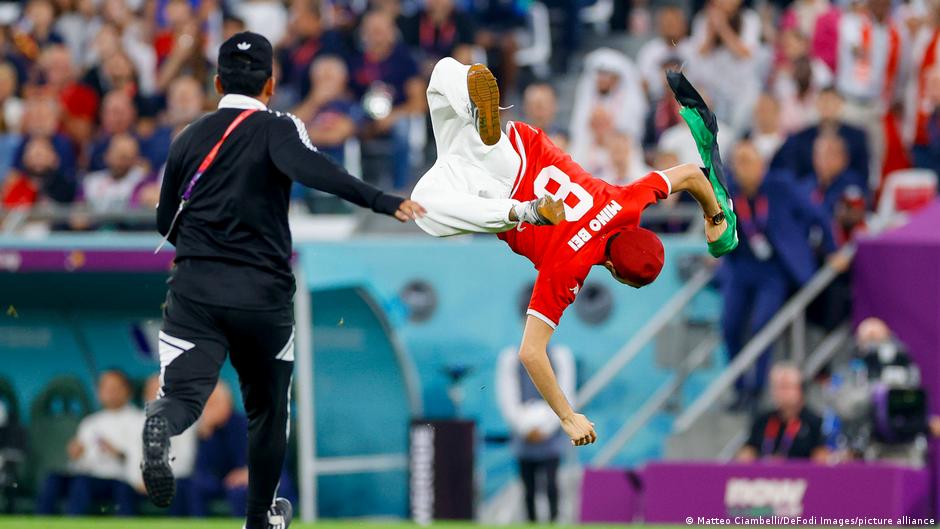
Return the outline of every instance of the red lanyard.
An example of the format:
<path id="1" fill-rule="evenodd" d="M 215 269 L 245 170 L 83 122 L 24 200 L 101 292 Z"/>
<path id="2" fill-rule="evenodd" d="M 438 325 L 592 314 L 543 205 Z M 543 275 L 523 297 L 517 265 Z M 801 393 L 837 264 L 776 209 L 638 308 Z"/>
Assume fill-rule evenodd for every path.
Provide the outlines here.
<path id="1" fill-rule="evenodd" d="M 438 27 L 439 37 L 435 41 L 435 25 L 426 15 L 421 18 L 419 29 L 419 38 L 422 48 L 426 50 L 430 50 L 438 43 L 448 47 L 453 42 L 455 31 L 455 27 L 452 21 L 448 20 Z"/>
<path id="2" fill-rule="evenodd" d="M 761 196 L 756 199 L 753 215 L 748 198 L 738 197 L 733 199 L 735 211 L 743 229 L 749 235 L 758 232 L 763 232 L 763 229 L 766 225 L 769 212 L 769 204 L 766 196 Z"/>
<path id="3" fill-rule="evenodd" d="M 246 109 L 239 114 L 232 122 L 225 131 L 222 136 L 205 157 L 200 164 L 184 190 L 177 210 L 172 220 L 166 235 L 156 249 L 155 253 L 159 251 L 168 240 L 184 207 L 190 200 L 196 184 L 201 178 L 204 173 L 210 166 L 216 158 L 219 150 L 224 142 L 239 124 L 240 124 L 258 109 Z"/>
<path id="4" fill-rule="evenodd" d="M 762 455 L 768 456 L 776 453 L 786 457 L 789 453 L 795 438 L 801 428 L 801 421 L 797 418 L 788 421 L 782 438 L 776 450 L 774 450 L 774 445 L 780 430 L 781 423 L 777 415 L 771 415 L 765 428 L 764 437 L 762 448 Z"/>

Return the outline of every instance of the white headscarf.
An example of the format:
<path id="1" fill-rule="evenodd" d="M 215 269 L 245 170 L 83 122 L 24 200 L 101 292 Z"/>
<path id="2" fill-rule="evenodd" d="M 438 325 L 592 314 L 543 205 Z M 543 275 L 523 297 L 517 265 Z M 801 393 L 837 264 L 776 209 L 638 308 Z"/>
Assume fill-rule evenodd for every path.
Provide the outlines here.
<path id="1" fill-rule="evenodd" d="M 589 124 L 591 114 L 598 105 L 604 106 L 613 118 L 615 129 L 634 138 L 642 138 L 647 109 L 647 103 L 642 87 L 640 73 L 631 60 L 621 52 L 608 48 L 600 48 L 588 54 L 585 58 L 584 70 L 578 82 L 569 130 L 571 135 L 571 155 L 577 162 L 582 159 L 594 141 Z M 602 71 L 616 73 L 620 78 L 615 87 L 606 95 L 598 94 L 596 87 L 598 74 Z"/>

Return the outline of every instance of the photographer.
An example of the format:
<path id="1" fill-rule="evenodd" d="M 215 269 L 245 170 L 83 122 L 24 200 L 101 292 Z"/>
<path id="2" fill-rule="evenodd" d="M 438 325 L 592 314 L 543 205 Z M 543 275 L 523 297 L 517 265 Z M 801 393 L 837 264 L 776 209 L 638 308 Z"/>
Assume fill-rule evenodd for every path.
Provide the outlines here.
<path id="1" fill-rule="evenodd" d="M 837 434 L 839 444 L 844 447 L 846 457 L 870 460 L 887 461 L 919 467 L 924 466 L 928 436 L 940 436 L 940 418 L 928 416 L 927 397 L 920 381 L 920 372 L 906 351 L 905 346 L 894 337 L 884 321 L 877 318 L 867 318 L 860 323 L 856 331 L 855 355 L 848 366 L 838 371 L 830 381 L 829 390 L 830 405 L 840 419 L 841 427 Z"/>

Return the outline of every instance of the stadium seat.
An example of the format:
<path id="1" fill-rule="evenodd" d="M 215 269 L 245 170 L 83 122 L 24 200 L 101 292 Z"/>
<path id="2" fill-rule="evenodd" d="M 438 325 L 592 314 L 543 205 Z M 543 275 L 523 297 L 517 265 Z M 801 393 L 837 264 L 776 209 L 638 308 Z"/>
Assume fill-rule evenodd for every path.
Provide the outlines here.
<path id="1" fill-rule="evenodd" d="M 31 468 L 26 473 L 31 485 L 38 487 L 50 472 L 65 472 L 68 468 L 68 459 L 65 448 L 69 440 L 73 437 L 82 418 L 90 413 L 92 406 L 86 387 L 79 379 L 73 376 L 61 376 L 52 380 L 32 404 L 30 411 L 30 424 L 29 428 Z"/>
<path id="2" fill-rule="evenodd" d="M 892 172 L 885 179 L 885 183 L 878 204 L 877 212 L 880 217 L 887 219 L 892 217 L 899 213 L 909 213 L 917 210 L 933 201 L 937 194 L 937 175 L 934 171 L 927 169 L 905 169 Z"/>

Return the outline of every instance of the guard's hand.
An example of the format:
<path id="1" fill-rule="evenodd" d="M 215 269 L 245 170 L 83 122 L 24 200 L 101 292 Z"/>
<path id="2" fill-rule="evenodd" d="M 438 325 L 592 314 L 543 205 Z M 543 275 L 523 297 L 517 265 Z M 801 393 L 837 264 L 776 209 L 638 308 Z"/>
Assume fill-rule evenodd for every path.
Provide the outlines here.
<path id="1" fill-rule="evenodd" d="M 538 212 L 541 216 L 549 221 L 553 225 L 557 225 L 566 220 L 564 206 L 564 202 L 560 200 L 556 199 L 549 195 L 547 195 L 540 198 L 536 206 Z"/>
<path id="2" fill-rule="evenodd" d="M 570 438 L 572 443 L 576 446 L 581 446 L 594 443 L 597 437 L 594 428 L 594 423 L 590 422 L 583 414 L 573 414 L 561 420 L 561 425 L 563 429 Z"/>
<path id="3" fill-rule="evenodd" d="M 396 219 L 402 222 L 406 222 L 414 219 L 423 217 L 426 213 L 426 210 L 418 203 L 409 199 L 405 199 L 401 204 L 395 214 Z"/>

